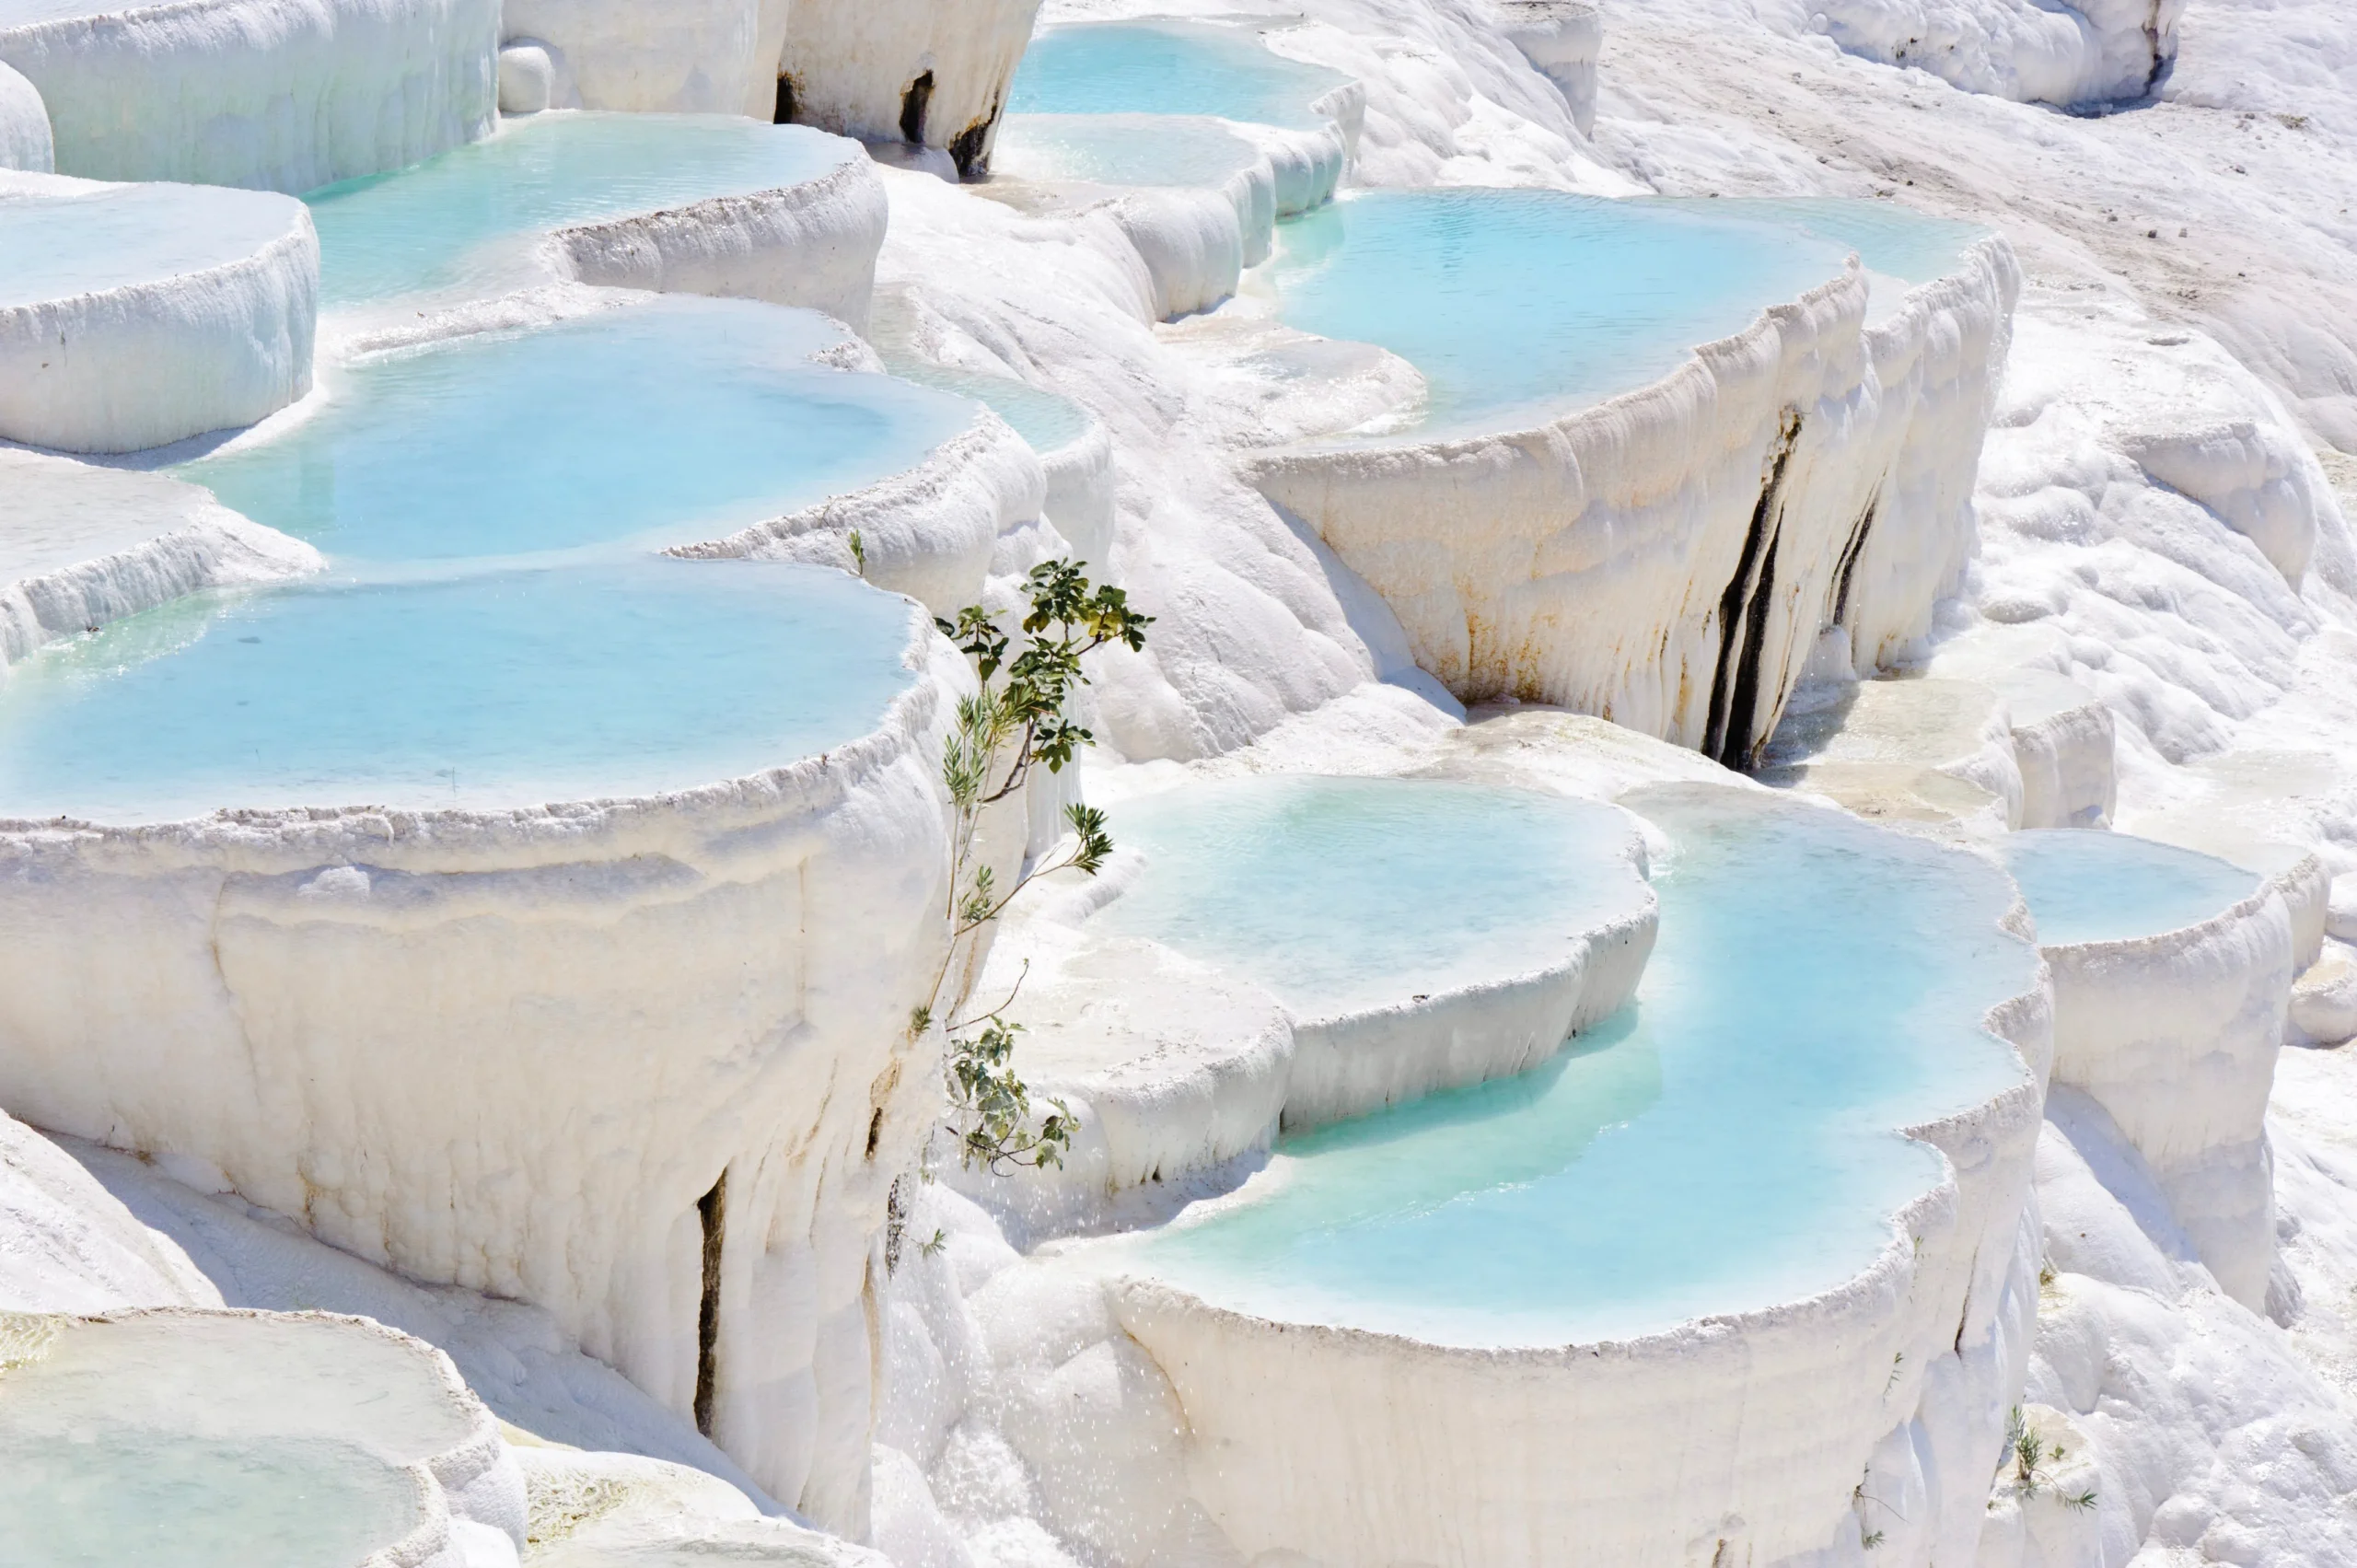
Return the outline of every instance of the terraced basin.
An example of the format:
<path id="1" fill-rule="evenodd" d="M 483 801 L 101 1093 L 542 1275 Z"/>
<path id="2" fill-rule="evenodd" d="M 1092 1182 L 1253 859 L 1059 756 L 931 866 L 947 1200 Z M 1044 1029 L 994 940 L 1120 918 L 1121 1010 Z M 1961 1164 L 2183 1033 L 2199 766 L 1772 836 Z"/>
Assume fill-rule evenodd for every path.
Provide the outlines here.
<path id="1" fill-rule="evenodd" d="M 2042 829 L 2011 834 L 1999 842 L 2000 851 L 2036 918 L 2042 945 L 2052 947 L 2151 937 L 2199 924 L 2253 897 L 2261 879 L 2257 874 L 2209 855 L 2122 833 Z"/>
<path id="2" fill-rule="evenodd" d="M 493 809 L 598 797 L 662 795 L 753 773 L 868 734 L 914 676 L 903 664 L 912 613 L 906 602 L 820 567 L 645 557 L 562 568 L 327 581 L 256 593 L 201 595 L 128 620 L 27 661 L 0 691 L 0 819 L 77 818 L 127 823 L 180 820 L 220 807 L 377 805 L 412 809 Z"/>
<path id="3" fill-rule="evenodd" d="M 1846 248 L 1795 228 L 1729 220 L 1688 207 L 1538 192 L 1469 189 L 1358 192 L 1281 226 L 1271 274 L 1280 314 L 1288 324 L 1322 336 L 1376 343 L 1406 358 L 1423 374 L 1429 389 L 1419 433 L 1513 428 L 1517 417 L 1562 411 L 1646 385 L 1675 370 L 1696 345 L 1737 332 L 1762 311 L 1842 274 Z"/>
<path id="4" fill-rule="evenodd" d="M 522 1534 L 523 1486 L 488 1414 L 433 1349 L 362 1319 L 298 1315 L 169 1311 L 100 1319 L 7 1319 L 0 1325 L 10 1353 L 0 1374 L 0 1516 L 11 1562 L 29 1568 L 93 1568 L 129 1561 L 215 1568 L 265 1562 L 290 1568 L 345 1568 L 382 1561 L 445 1561 L 455 1509 L 493 1514 L 473 1523 Z"/>
<path id="5" fill-rule="evenodd" d="M 544 280 L 549 269 L 543 252 L 556 231 L 731 198 L 745 199 L 819 181 L 865 160 L 856 143 L 807 127 L 766 124 L 733 116 L 581 112 L 503 121 L 496 134 L 399 171 L 326 186 L 307 195 L 321 241 L 322 303 L 335 307 L 427 291 L 491 294 Z"/>
<path id="6" fill-rule="evenodd" d="M 0 438 L 74 451 L 122 452 L 250 423 L 288 404 L 308 389 L 319 273 L 317 241 L 300 203 L 267 192 L 168 183 L 119 184 L 0 170 Z"/>
<path id="7" fill-rule="evenodd" d="M 1274 1319 L 1329 1323 L 1464 1347 L 1561 1344 L 1660 1331 L 1693 1316 L 1753 1309 L 1821 1292 L 1866 1268 L 1889 1240 L 1891 1215 L 1941 1180 L 1940 1154 L 1896 1131 L 1987 1099 L 2022 1077 L 2014 1049 L 1987 1031 L 1984 1015 L 2034 981 L 2032 952 L 1997 926 L 2012 897 L 2003 877 L 1963 857 L 1867 829 L 1829 812 L 1668 792 L 1639 805 L 1674 846 L 1654 875 L 1662 907 L 1658 939 L 1631 1005 L 1535 1072 L 1422 1100 L 1285 1140 L 1266 1177 L 1138 1247 L 1139 1265 L 1217 1304 Z M 1562 874 L 1526 838 L 1502 833 L 1484 842 L 1417 844 L 1450 871 L 1433 892 L 1404 882 L 1393 905 L 1357 871 L 1321 875 L 1279 860 L 1254 873 L 1294 891 L 1278 897 L 1365 928 L 1322 963 L 1271 930 L 1287 903 L 1255 918 L 1263 887 L 1232 884 L 1203 912 L 1277 984 L 1345 987 L 1401 970 L 1426 943 L 1415 909 L 1447 910 L 1453 891 L 1511 931 L 1517 878 Z"/>
<path id="8" fill-rule="evenodd" d="M 1298 129 L 1315 128 L 1325 122 L 1312 105 L 1350 80 L 1337 72 L 1274 53 L 1247 29 L 1190 21 L 1152 20 L 1075 24 L 1048 29 L 1034 36 L 1014 79 L 1007 107 L 1009 115 L 1058 114 L 1202 115 Z"/>
<path id="9" fill-rule="evenodd" d="M 2044 1017 L 2035 949 L 2003 927 L 2014 894 L 1989 863 L 1764 793 L 1689 784 L 1623 797 L 1665 837 L 1659 940 L 1631 1006 L 1537 1070 L 1283 1139 L 1265 1170 L 1162 1227 L 1086 1244 L 1062 1255 L 1109 1278 L 1120 1319 L 1177 1388 L 1196 1493 L 1244 1553 L 1293 1551 L 1325 1561 L 1551 1562 L 1568 1539 L 1603 1562 L 1674 1562 L 1697 1539 L 1773 1562 L 1839 1539 L 1855 1490 L 1911 1423 L 1980 1434 L 1938 1462 L 1960 1464 L 1996 1435 L 1984 1414 L 1935 1404 L 1995 1364 L 1998 1316 L 2018 1326 L 2037 1262 L 2015 1243 L 2038 1120 Z"/>
<path id="10" fill-rule="evenodd" d="M 638 550 L 711 540 L 910 470 L 974 421 L 972 403 L 887 377 L 831 369 L 810 356 L 845 343 L 842 328 L 815 314 L 744 302 L 656 296 L 528 333 L 477 335 L 361 359 L 343 368 L 330 401 L 301 420 L 261 431 L 175 470 L 250 518 L 310 541 L 344 563 L 487 558 L 623 544 Z"/>
<path id="11" fill-rule="evenodd" d="M 2058 1099 L 2073 1089 L 2092 1097 L 2149 1163 L 2200 1256 L 2226 1292 L 2255 1309 L 2264 1308 L 2276 1245 L 2272 1177 L 2264 1121 L 2295 973 L 2293 917 L 2278 880 L 2187 849 L 2106 830 L 2049 830 L 2009 834 L 1998 846 L 2029 905 L 2052 973 L 2056 1014 L 2054 1077 Z"/>

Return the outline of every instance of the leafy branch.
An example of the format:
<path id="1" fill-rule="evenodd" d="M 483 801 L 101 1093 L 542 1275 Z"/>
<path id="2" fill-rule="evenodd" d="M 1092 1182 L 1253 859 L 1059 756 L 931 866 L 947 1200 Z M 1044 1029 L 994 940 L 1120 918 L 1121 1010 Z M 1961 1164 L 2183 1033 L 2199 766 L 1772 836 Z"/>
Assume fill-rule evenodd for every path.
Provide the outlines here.
<path id="1" fill-rule="evenodd" d="M 998 918 L 1024 888 L 1038 877 L 1070 869 L 1097 876 L 1113 850 L 1104 813 L 1078 803 L 1064 810 L 1072 838 L 1059 853 L 1028 867 L 1002 891 L 993 867 L 978 861 L 976 842 L 984 809 L 1018 793 L 1039 764 L 1059 773 L 1095 737 L 1070 717 L 1071 698 L 1088 679 L 1081 662 L 1087 654 L 1112 644 L 1142 651 L 1151 618 L 1130 608 L 1123 589 L 1091 585 L 1074 562 L 1056 559 L 1033 568 L 1023 585 L 1024 612 L 1012 633 L 981 605 L 935 623 L 973 663 L 980 689 L 960 702 L 944 755 L 943 777 L 952 811 L 946 920 L 950 940 L 927 1004 L 911 1016 L 911 1037 L 930 1027 L 961 946 Z M 1021 1167 L 1060 1166 L 1074 1124 L 1069 1107 L 1056 1098 L 1034 1129 L 1030 1096 L 1010 1062 L 1019 1026 L 1003 1018 L 1013 993 L 994 1008 L 946 1026 L 946 1074 L 962 1165 L 1005 1175 Z"/>

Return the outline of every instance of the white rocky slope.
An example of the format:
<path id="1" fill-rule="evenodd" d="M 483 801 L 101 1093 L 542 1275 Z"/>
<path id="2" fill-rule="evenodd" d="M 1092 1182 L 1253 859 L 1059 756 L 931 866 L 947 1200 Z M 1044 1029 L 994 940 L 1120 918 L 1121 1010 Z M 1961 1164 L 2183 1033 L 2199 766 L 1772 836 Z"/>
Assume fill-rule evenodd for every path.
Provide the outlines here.
<path id="1" fill-rule="evenodd" d="M 1609 169 L 1664 192 L 1887 194 L 2003 228 L 2027 273 L 2012 362 L 1982 469 L 1980 561 L 1917 656 L 1980 678 L 2034 669 L 2072 678 L 2105 698 L 2119 735 L 2120 820 L 2159 825 L 2166 808 L 2321 849 L 2334 870 L 2357 864 L 2350 747 L 2357 738 L 2356 583 L 2348 525 L 2310 442 L 2356 442 L 2348 365 L 2357 329 L 2339 84 L 2353 24 L 2314 9 L 2245 13 L 2195 4 L 2183 36 L 2235 38 L 2234 54 L 2180 62 L 2163 101 L 2130 116 L 2074 120 L 1848 55 L 1829 41 L 1706 0 L 1612 16 L 1594 151 L 1471 5 L 1379 7 L 1329 0 L 1281 46 L 1362 74 L 1370 91 L 1358 178 L 1370 182 L 1494 181 L 1612 189 Z M 1148 656 L 1108 662 L 1098 733 L 1131 759 L 1216 755 L 1253 734 L 1295 735 L 1322 766 L 1352 766 L 1447 716 L 1411 697 L 1330 699 L 1373 672 L 1419 688 L 1389 616 L 1348 574 L 1224 484 L 1218 448 L 1385 402 L 1387 365 L 1324 366 L 1314 411 L 1202 347 L 1213 323 L 1150 329 L 1136 270 L 1082 220 L 1047 228 L 899 184 L 884 268 L 924 354 L 1045 379 L 1089 403 L 1112 431 L 1123 482 L 1116 567 L 1163 621 Z M 2039 1345 L 2030 1388 L 2102 1501 L 2090 1516 L 2047 1497 L 2000 1496 L 1986 1561 L 2120 1562 L 2147 1547 L 2283 1562 L 2357 1561 L 2338 1532 L 2352 1483 L 2350 1415 L 2307 1365 L 2357 1363 L 2339 1305 L 2357 1284 L 2351 1188 L 2281 1114 L 2309 1077 L 2287 1066 L 2275 1131 L 2282 1257 L 2264 1317 L 2234 1305 L 2195 1264 L 2155 1275 L 2113 1255 L 2065 1254 L 2073 1202 L 2138 1211 L 2132 1167 L 2051 1161 L 2054 1333 Z M 877 1494 L 895 1550 L 926 1562 L 1051 1562 L 1105 1554 L 1082 1516 L 1117 1504 L 1057 1498 L 1079 1448 L 1019 1456 L 951 1410 L 902 1434 L 943 1492 L 900 1513 L 921 1476 L 886 1453 Z M 1084 1368 L 1085 1333 L 1053 1353 L 1101 1442 L 1115 1413 L 1155 1386 L 1114 1349 Z M 2075 1335 L 2118 1341 L 2092 1393 Z M 932 261 L 964 248 L 994 259 L 948 283 Z M 953 1333 L 935 1353 L 951 1371 L 978 1354 Z M 1053 18 L 1128 11 L 1104 3 L 1051 6 Z M 940 1225 L 954 1255 L 967 1225 Z"/>

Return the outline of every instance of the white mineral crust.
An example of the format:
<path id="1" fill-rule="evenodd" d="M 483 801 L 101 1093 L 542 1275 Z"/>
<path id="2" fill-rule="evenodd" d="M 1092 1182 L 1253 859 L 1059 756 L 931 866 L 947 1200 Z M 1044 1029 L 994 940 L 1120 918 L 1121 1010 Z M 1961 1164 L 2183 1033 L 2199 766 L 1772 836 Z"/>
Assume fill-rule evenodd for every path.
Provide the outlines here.
<path id="1" fill-rule="evenodd" d="M 865 1268 L 891 1178 L 912 1159 L 940 1090 L 906 1023 L 939 961 L 944 824 L 935 772 L 950 698 L 970 677 L 912 605 L 907 656 L 914 679 L 872 735 L 770 772 L 677 795 L 505 811 L 409 813 L 362 808 L 242 812 L 144 829 L 17 821 L 0 829 L 0 1101 L 39 1125 L 130 1150 L 201 1160 L 245 1199 L 301 1221 L 324 1241 L 420 1281 L 454 1283 L 546 1307 L 563 1332 L 677 1412 L 695 1400 L 703 1234 L 722 1236 L 711 1434 L 764 1489 L 840 1530 L 865 1528 L 870 1399 Z"/>
<path id="2" fill-rule="evenodd" d="M 11 20 L 0 12 L 0 62 L 30 80 L 47 107 L 60 171 L 96 179 L 181 180 L 304 192 L 334 181 L 400 168 L 490 133 L 496 114 L 494 64 L 500 10 L 494 0 L 192 0 L 111 9 L 95 0 L 83 13 L 45 6 L 39 19 Z"/>
<path id="3" fill-rule="evenodd" d="M 163 475 L 115 470 L 27 451 L 0 449 L 0 488 L 10 499 L 9 527 L 0 537 L 0 671 L 48 642 L 74 636 L 204 588 L 275 581 L 324 570 L 325 562 L 315 548 L 223 507 L 203 488 Z"/>
<path id="4" fill-rule="evenodd" d="M 300 398 L 311 385 L 319 249 L 308 211 L 296 201 L 270 193 L 215 190 L 199 200 L 238 235 L 261 237 L 250 245 L 224 243 L 201 263 L 189 264 L 178 236 L 156 236 L 168 252 L 145 273 L 110 286 L 25 298 L 0 307 L 0 438 L 66 450 L 111 454 L 158 446 L 210 431 L 251 424 Z M 154 187 L 112 185 L 63 176 L 0 172 L 0 203 L 20 203 L 37 215 L 73 201 L 134 203 Z"/>

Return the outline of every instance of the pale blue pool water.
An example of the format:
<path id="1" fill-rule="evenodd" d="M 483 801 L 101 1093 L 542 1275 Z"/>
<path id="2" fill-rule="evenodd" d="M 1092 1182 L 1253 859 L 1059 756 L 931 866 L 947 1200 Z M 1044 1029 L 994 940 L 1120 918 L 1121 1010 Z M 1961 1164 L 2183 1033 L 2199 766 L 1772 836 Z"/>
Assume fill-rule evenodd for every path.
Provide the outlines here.
<path id="1" fill-rule="evenodd" d="M 503 121 L 497 134 L 401 170 L 329 186 L 306 195 L 321 241 L 321 303 L 337 306 L 427 290 L 494 288 L 531 280 L 523 269 L 530 248 L 556 228 L 785 187 L 819 178 L 861 154 L 855 144 L 808 127 L 768 124 L 733 116 L 568 112 Z"/>
<path id="2" fill-rule="evenodd" d="M 1928 283 L 1953 272 L 1965 250 L 1993 232 L 1978 225 L 1922 215 L 1894 201 L 1829 198 L 1720 199 L 1659 199 L 1657 204 L 1733 221 L 1752 221 L 1798 229 L 1844 250 L 1855 250 L 1867 270 L 1910 284 Z"/>
<path id="3" fill-rule="evenodd" d="M 948 394 L 877 375 L 837 371 L 808 363 L 809 353 L 840 341 L 842 330 L 818 314 L 752 302 L 655 296 L 534 332 L 471 337 L 346 366 L 331 396 L 308 417 L 175 470 L 214 490 L 225 505 L 349 561 L 386 562 L 509 556 L 627 542 L 640 548 L 708 540 L 905 470 L 971 422 L 971 405 Z"/>
<path id="4" fill-rule="evenodd" d="M 1321 336 L 1376 343 L 1406 358 L 1427 377 L 1430 400 L 1424 423 L 1430 434 L 1513 411 L 1534 412 L 1576 407 L 1645 385 L 1678 367 L 1695 346 L 1742 331 L 1765 308 L 1841 275 L 1847 250 L 1806 234 L 1665 205 L 1529 191 L 1452 189 L 1360 192 L 1281 225 L 1271 275 L 1285 322 Z"/>
<path id="5" fill-rule="evenodd" d="M 491 808 L 689 788 L 774 767 L 871 732 L 911 675 L 901 666 L 910 607 L 842 574 L 795 564 L 687 561 L 651 555 L 605 563 L 390 581 L 335 580 L 245 595 L 198 596 L 128 620 L 19 663 L 0 691 L 0 819 L 70 816 L 118 823 L 181 819 L 220 807 L 367 805 Z"/>
<path id="6" fill-rule="evenodd" d="M 1202 115 L 1295 128 L 1315 128 L 1324 122 L 1309 107 L 1316 99 L 1351 80 L 1340 73 L 1274 54 L 1248 29 L 1175 20 L 1075 24 L 1047 29 L 1033 36 L 1014 80 L 1007 106 L 1008 113 Z"/>
<path id="7" fill-rule="evenodd" d="M 1043 457 L 1071 445 L 1087 432 L 1095 420 L 1083 406 L 1061 395 L 1004 376 L 962 371 L 921 362 L 888 362 L 888 367 L 898 377 L 983 403 L 993 409 L 1039 454 Z"/>
<path id="8" fill-rule="evenodd" d="M 1564 1344 L 1656 1331 L 1694 1317 L 1758 1308 L 1829 1289 L 1868 1266 L 1891 1239 L 1890 1215 L 1941 1179 L 1939 1156 L 1892 1130 L 1960 1109 L 2020 1081 L 2024 1070 L 2010 1048 L 1980 1027 L 1988 1009 L 2036 984 L 2036 951 L 1998 928 L 2014 891 L 1997 867 L 1827 811 L 1704 785 L 1646 790 L 1626 802 L 1666 832 L 1674 851 L 1654 877 L 1662 902 L 1659 938 L 1634 1005 L 1532 1074 L 1445 1094 L 1282 1141 L 1270 1167 L 1231 1199 L 1111 1246 L 1108 1262 L 1167 1279 L 1220 1306 L 1284 1320 L 1339 1324 L 1466 1347 Z"/>
<path id="9" fill-rule="evenodd" d="M 10 1568 L 113 1568 L 129 1562 L 178 1568 L 344 1568 L 397 1541 L 423 1522 L 423 1508 L 407 1476 L 351 1446 L 319 1439 L 250 1438 L 236 1443 L 202 1441 L 185 1432 L 148 1433 L 101 1426 L 73 1438 L 13 1434 L 0 1421 L 0 1532 Z"/>
<path id="10" fill-rule="evenodd" d="M 1128 186 L 1220 188 L 1234 174 L 1253 166 L 1260 151 L 1215 120 L 1185 116 L 1144 114 L 1008 115 L 1002 122 L 993 154 L 993 170 L 1001 175 L 1026 180 L 1076 181 Z"/>
<path id="11" fill-rule="evenodd" d="M 1434 782 L 1286 776 L 1205 784 L 1120 804 L 1109 813 L 1115 842 L 1147 855 L 1144 875 L 1094 919 L 1099 929 L 1155 938 L 1184 953 L 1247 975 L 1307 1016 L 1353 1012 L 1557 964 L 1589 928 L 1645 903 L 1628 819 L 1609 807 L 1538 794 Z"/>
<path id="12" fill-rule="evenodd" d="M 2040 943 L 2049 947 L 2137 938 L 2178 930 L 2213 917 L 2255 893 L 2260 878 L 2253 872 L 2196 852 L 2124 834 L 2102 830 L 2041 830 L 2009 833 L 1998 845 L 2037 923 Z"/>
<path id="13" fill-rule="evenodd" d="M 106 186 L 93 194 L 0 194 L 0 308 L 11 308 L 167 279 L 242 260 L 287 233 L 296 222 L 287 198 L 269 192 L 169 183 Z"/>

